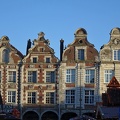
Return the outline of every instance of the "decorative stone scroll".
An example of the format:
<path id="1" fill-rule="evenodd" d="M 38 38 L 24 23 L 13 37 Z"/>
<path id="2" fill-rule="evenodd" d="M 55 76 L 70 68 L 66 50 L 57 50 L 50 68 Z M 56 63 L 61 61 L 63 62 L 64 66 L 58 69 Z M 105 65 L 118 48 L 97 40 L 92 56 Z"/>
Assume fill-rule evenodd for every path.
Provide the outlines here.
<path id="1" fill-rule="evenodd" d="M 15 89 L 16 88 L 16 84 L 12 83 L 9 83 L 8 86 L 8 88 L 14 88 Z"/>
<path id="2" fill-rule="evenodd" d="M 34 85 L 28 85 L 28 89 L 34 89 Z"/>

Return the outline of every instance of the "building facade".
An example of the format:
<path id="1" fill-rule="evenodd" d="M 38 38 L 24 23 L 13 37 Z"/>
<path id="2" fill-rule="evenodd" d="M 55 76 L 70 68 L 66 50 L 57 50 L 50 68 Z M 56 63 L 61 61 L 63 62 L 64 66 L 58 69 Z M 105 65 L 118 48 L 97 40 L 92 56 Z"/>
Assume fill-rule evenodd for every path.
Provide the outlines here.
<path id="1" fill-rule="evenodd" d="M 89 112 L 93 113 L 96 108 L 96 104 L 102 101 L 101 94 L 107 91 L 107 85 L 114 75 L 119 82 L 120 76 L 119 72 L 120 70 L 120 63 L 119 65 L 120 57 L 120 29 L 116 28 L 112 29 L 110 33 L 110 39 L 108 43 L 102 46 L 99 52 L 95 49 L 94 45 L 90 43 L 87 39 L 87 31 L 83 28 L 78 28 L 75 33 L 73 42 L 66 47 L 64 47 L 64 40 L 60 40 L 60 61 L 55 55 L 54 49 L 50 47 L 50 41 L 47 39 L 45 39 L 45 35 L 43 32 L 39 32 L 37 40 L 35 38 L 32 44 L 30 39 L 27 46 L 26 54 L 24 57 L 21 52 L 11 45 L 8 36 L 3 36 L 0 40 L 0 90 L 2 98 L 3 104 L 3 110 L 6 112 L 10 112 L 11 109 L 15 107 L 20 111 L 22 120 L 29 120 L 34 118 L 36 120 L 47 120 L 48 118 L 54 120 L 67 120 L 72 117 L 78 116 Z"/>
<path id="2" fill-rule="evenodd" d="M 54 51 L 49 45 L 49 40 L 46 40 L 44 37 L 44 33 L 42 32 L 38 34 L 38 38 L 33 41 L 33 45 L 34 44 L 31 48 L 29 48 L 27 55 L 24 57 L 22 65 L 22 75 L 21 82 L 22 80 L 21 89 L 21 95 L 22 115 L 22 119 L 24 120 L 28 119 L 33 118 L 37 120 L 39 119 L 46 120 L 48 116 L 50 119 L 52 115 L 53 119 L 58 119 L 58 75 L 58 69 L 59 63 L 58 58 L 54 55 Z"/>
<path id="3" fill-rule="evenodd" d="M 77 114 L 78 115 L 82 115 L 83 113 L 90 112 L 94 112 L 96 104 L 97 101 L 98 103 L 98 98 L 99 94 L 97 89 L 98 83 L 98 79 L 96 75 L 98 74 L 97 71 L 96 63 L 96 59 L 98 56 L 98 52 L 94 47 L 94 45 L 90 43 L 87 39 L 87 33 L 85 29 L 81 28 L 74 33 L 75 37 L 73 43 L 69 44 L 65 49 L 62 54 L 62 60 L 60 64 L 59 75 L 60 76 L 59 83 L 59 91 L 60 89 L 59 96 L 60 112 L 60 116 L 64 115 L 62 114 L 68 114 L 69 112 L 69 116 L 70 116 L 72 112 Z"/>
<path id="4" fill-rule="evenodd" d="M 2 98 L 4 112 L 9 112 L 14 107 L 19 107 L 20 110 L 20 104 L 21 100 L 20 102 L 21 95 L 20 88 L 21 84 L 20 80 L 21 72 L 20 68 L 22 66 L 20 65 L 23 58 L 23 56 L 20 51 L 18 51 L 15 47 L 10 44 L 10 41 L 8 37 L 7 36 L 3 36 L 0 40 L 0 91 Z"/>
<path id="5" fill-rule="evenodd" d="M 119 82 L 120 78 L 120 28 L 113 28 L 110 33 L 110 39 L 108 43 L 103 45 L 101 48 L 100 53 L 100 95 L 101 97 L 102 93 L 105 93 L 107 89 L 107 87 L 106 87 L 114 75 Z"/>

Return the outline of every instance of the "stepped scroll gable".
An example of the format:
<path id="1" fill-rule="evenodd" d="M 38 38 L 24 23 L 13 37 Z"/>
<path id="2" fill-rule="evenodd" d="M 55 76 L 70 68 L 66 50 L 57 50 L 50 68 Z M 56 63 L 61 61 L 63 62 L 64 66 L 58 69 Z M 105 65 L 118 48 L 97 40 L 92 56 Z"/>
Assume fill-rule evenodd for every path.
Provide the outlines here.
<path id="1" fill-rule="evenodd" d="M 63 62 L 64 61 L 69 61 L 82 60 L 86 62 L 89 61 L 95 61 L 95 56 L 98 56 L 98 52 L 94 47 L 94 45 L 89 42 L 88 43 L 87 37 L 87 33 L 85 29 L 83 28 L 79 28 L 81 29 L 76 30 L 75 34 L 73 35 L 75 35 L 75 39 L 74 39 L 73 43 L 69 44 L 67 48 L 65 49 L 63 54 L 64 58 Z M 84 56 L 84 57 L 79 58 L 77 57 L 81 57 L 77 55 L 79 50 L 77 49 L 81 49 L 81 55 L 83 52 Z"/>
<path id="2" fill-rule="evenodd" d="M 99 94 L 98 89 L 97 89 L 99 84 L 98 83 L 99 81 L 97 77 L 98 71 L 98 69 L 96 69 L 95 60 L 96 62 L 96 57 L 98 57 L 98 52 L 94 47 L 94 45 L 90 43 L 87 39 L 87 33 L 85 29 L 84 28 L 80 28 L 78 29 L 77 29 L 74 35 L 74 39 L 72 43 L 67 46 L 64 50 L 62 56 L 62 60 L 60 64 L 59 73 L 59 89 L 60 93 L 59 93 L 61 117 L 62 119 L 66 119 L 64 117 L 69 115 L 70 116 L 72 112 L 73 113 L 78 115 L 82 115 L 82 114 L 87 112 L 88 111 L 93 112 L 95 108 L 96 102 L 98 102 Z M 69 112 L 70 110 L 71 112 L 70 114 Z"/>
<path id="3" fill-rule="evenodd" d="M 4 112 L 9 111 L 11 111 L 11 109 L 13 105 L 13 107 L 17 107 L 19 110 L 19 108 L 18 104 L 19 105 L 21 101 L 20 102 L 21 95 L 20 93 L 21 89 L 20 91 L 21 79 L 21 68 L 20 64 L 23 58 L 23 56 L 21 52 L 17 50 L 14 46 L 10 44 L 10 39 L 6 36 L 4 36 L 0 38 L 0 90 L 3 106 L 3 108 L 2 108 Z M 10 105 L 12 104 L 12 106 Z"/>
<path id="4" fill-rule="evenodd" d="M 100 96 L 102 96 L 101 94 L 107 91 L 107 87 L 106 87 L 114 75 L 115 77 L 118 81 L 119 82 L 120 75 L 119 70 L 120 72 L 120 28 L 116 27 L 117 28 L 113 28 L 110 32 L 110 39 L 108 43 L 103 45 L 100 50 L 100 62 L 101 60 L 100 67 Z"/>
<path id="5" fill-rule="evenodd" d="M 59 63 L 58 65 L 59 60 L 58 59 L 54 54 L 55 54 L 54 50 L 50 47 L 50 41 L 44 37 L 46 35 L 42 32 L 40 32 L 37 39 L 34 39 L 33 44 L 28 50 L 28 54 L 24 57 L 23 61 L 22 72 L 22 96 L 21 101 L 23 106 L 22 111 L 23 116 L 23 120 L 25 120 L 29 117 L 32 119 L 37 118 L 35 119 L 48 119 L 45 117 L 48 117 L 50 115 L 56 118 L 55 119 L 59 118 L 58 117 L 56 113 L 57 113 L 58 107 L 57 108 L 58 102 L 58 78 L 58 69 Z"/>

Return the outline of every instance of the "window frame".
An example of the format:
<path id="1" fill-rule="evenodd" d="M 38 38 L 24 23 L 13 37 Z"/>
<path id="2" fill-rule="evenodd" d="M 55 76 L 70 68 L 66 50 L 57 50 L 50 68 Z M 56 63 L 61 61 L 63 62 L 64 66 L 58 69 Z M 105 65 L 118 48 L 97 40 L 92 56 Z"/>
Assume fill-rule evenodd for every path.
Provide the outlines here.
<path id="1" fill-rule="evenodd" d="M 76 96 L 74 95 L 76 95 L 75 91 L 76 93 L 75 89 L 71 89 L 73 90 L 66 90 L 65 93 L 65 104 L 75 104 Z M 68 93 L 67 94 L 67 92 L 68 92 Z"/>
<path id="2" fill-rule="evenodd" d="M 10 90 L 8 90 L 7 93 L 7 102 L 10 103 L 16 103 L 16 98 L 17 94 L 16 91 Z M 10 93 L 10 94 L 9 95 L 9 93 Z M 15 93 L 15 94 L 14 95 L 14 93 Z M 10 101 L 9 102 L 9 100 L 10 100 Z"/>
<path id="3" fill-rule="evenodd" d="M 27 71 L 27 81 L 28 83 L 37 83 L 37 71 L 36 70 L 29 70 Z M 33 76 L 33 72 L 36 73 Z M 35 80 L 34 80 L 34 77 L 35 77 Z M 34 76 L 35 75 L 35 76 Z"/>
<path id="4" fill-rule="evenodd" d="M 117 49 L 113 50 L 113 60 L 116 61 L 120 61 L 120 49 Z"/>
<path id="5" fill-rule="evenodd" d="M 35 98 L 37 98 L 37 94 L 36 91 L 28 91 L 27 94 L 27 104 L 36 104 L 37 103 L 37 99 Z M 30 92 L 30 96 L 29 94 Z M 33 95 L 34 93 L 34 97 Z M 29 101 L 30 101 L 30 102 L 29 103 Z"/>
<path id="6" fill-rule="evenodd" d="M 55 92 L 54 91 L 52 92 L 46 92 L 45 97 L 45 103 L 48 104 L 55 104 Z"/>
<path id="7" fill-rule="evenodd" d="M 95 96 L 94 96 L 95 94 L 95 90 L 85 89 L 84 98 L 84 103 L 87 105 L 93 105 L 95 102 Z M 93 94 L 91 94 L 92 91 Z M 86 94 L 86 92 L 87 92 L 87 93 Z"/>
<path id="8" fill-rule="evenodd" d="M 49 83 L 55 83 L 56 79 L 55 81 L 55 71 L 46 71 L 46 75 L 45 79 L 46 81 L 44 82 Z M 53 76 L 52 77 L 52 75 L 53 75 Z"/>
<path id="9" fill-rule="evenodd" d="M 78 55 L 77 53 L 78 59 L 79 60 L 85 60 L 85 49 L 81 49 L 83 48 L 79 49 L 78 50 Z"/>
<path id="10" fill-rule="evenodd" d="M 85 72 L 85 83 L 88 84 L 94 84 L 95 82 L 95 70 L 93 69 L 86 69 Z M 94 76 L 94 77 L 93 78 L 93 76 Z M 92 81 L 93 81 L 93 82 L 92 83 Z"/>
<path id="11" fill-rule="evenodd" d="M 37 57 L 33 57 L 32 60 L 33 63 L 37 63 Z"/>
<path id="12" fill-rule="evenodd" d="M 109 83 L 113 76 L 114 76 L 114 70 L 113 69 L 106 69 L 104 70 L 104 83 Z M 113 71 L 110 73 L 110 71 Z M 108 76 L 106 77 L 106 75 Z M 106 79 L 106 78 L 108 78 Z M 109 75 L 109 76 L 108 75 Z M 111 75 L 111 76 L 110 76 Z M 109 79 L 109 80 L 108 80 Z"/>
<path id="13" fill-rule="evenodd" d="M 66 81 L 64 82 L 69 83 L 75 83 L 76 77 L 76 69 L 72 68 L 68 69 L 66 69 Z"/>
<path id="14" fill-rule="evenodd" d="M 17 79 L 17 74 L 16 70 L 8 70 L 8 75 L 7 79 L 9 80 L 6 80 L 10 83 L 16 83 Z M 10 74 L 11 71 L 12 74 Z M 14 75 L 14 73 L 15 73 L 15 74 Z"/>

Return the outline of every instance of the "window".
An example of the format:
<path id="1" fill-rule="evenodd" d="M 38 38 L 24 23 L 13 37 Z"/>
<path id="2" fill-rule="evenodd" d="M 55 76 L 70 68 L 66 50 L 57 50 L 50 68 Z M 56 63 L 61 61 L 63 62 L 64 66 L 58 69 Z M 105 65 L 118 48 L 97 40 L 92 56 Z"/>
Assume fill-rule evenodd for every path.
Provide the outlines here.
<path id="1" fill-rule="evenodd" d="M 50 58 L 46 58 L 46 63 L 50 63 Z"/>
<path id="2" fill-rule="evenodd" d="M 94 104 L 94 90 L 85 90 L 85 104 Z"/>
<path id="3" fill-rule="evenodd" d="M 55 82 L 55 72 L 53 71 L 46 71 L 46 82 L 53 83 Z"/>
<path id="4" fill-rule="evenodd" d="M 28 92 L 27 103 L 31 104 L 35 104 L 36 102 L 36 92 Z"/>
<path id="5" fill-rule="evenodd" d="M 15 103 L 16 101 L 16 91 L 8 91 L 8 103 Z"/>
<path id="6" fill-rule="evenodd" d="M 114 50 L 114 60 L 120 60 L 120 50 Z"/>
<path id="7" fill-rule="evenodd" d="M 4 51 L 3 49 L 2 56 L 2 62 L 8 63 L 9 61 L 9 51 L 5 49 Z"/>
<path id="8" fill-rule="evenodd" d="M 84 49 L 79 49 L 78 52 L 78 60 L 84 60 Z"/>
<path id="9" fill-rule="evenodd" d="M 75 69 L 67 69 L 66 72 L 66 82 L 69 83 L 74 83 L 75 81 Z"/>
<path id="10" fill-rule="evenodd" d="M 114 75 L 114 70 L 105 70 L 105 83 L 111 82 L 110 81 Z"/>
<path id="11" fill-rule="evenodd" d="M 46 103 L 49 104 L 54 104 L 54 92 L 47 92 L 46 95 Z"/>
<path id="12" fill-rule="evenodd" d="M 37 71 L 28 71 L 28 82 L 36 83 L 37 81 Z"/>
<path id="13" fill-rule="evenodd" d="M 68 104 L 75 103 L 75 90 L 66 90 L 66 103 Z"/>
<path id="14" fill-rule="evenodd" d="M 8 71 L 8 82 L 14 82 L 15 84 L 16 80 L 16 71 Z"/>
<path id="15" fill-rule="evenodd" d="M 37 63 L 37 58 L 35 57 L 33 57 L 33 63 Z"/>
<path id="16" fill-rule="evenodd" d="M 88 83 L 94 83 L 95 71 L 96 70 L 86 70 L 85 78 L 85 82 Z"/>

